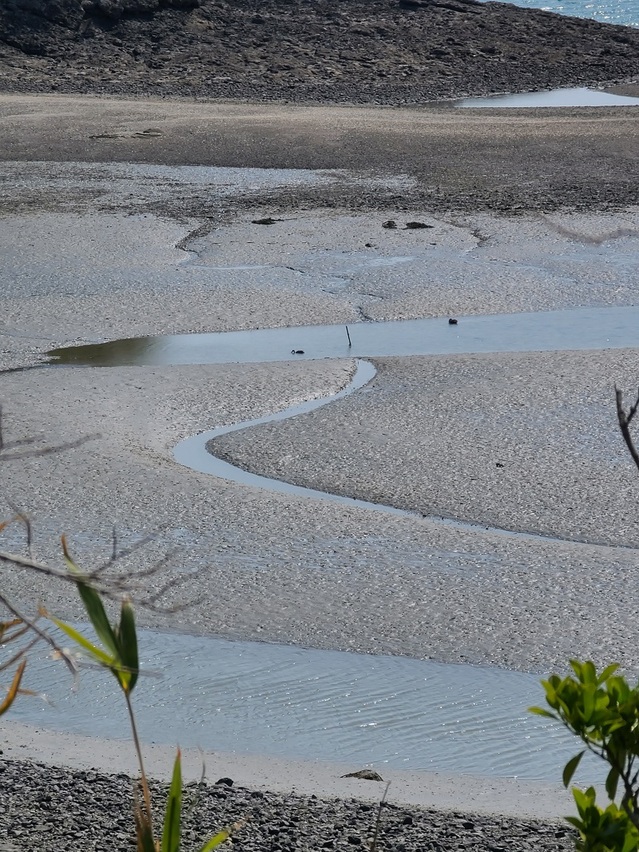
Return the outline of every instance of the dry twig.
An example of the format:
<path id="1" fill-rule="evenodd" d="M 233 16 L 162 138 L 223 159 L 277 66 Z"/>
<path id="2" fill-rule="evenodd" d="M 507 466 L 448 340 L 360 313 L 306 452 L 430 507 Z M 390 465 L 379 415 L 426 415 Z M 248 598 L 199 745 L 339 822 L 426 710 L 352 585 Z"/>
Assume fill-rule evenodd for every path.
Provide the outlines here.
<path id="1" fill-rule="evenodd" d="M 623 406 L 623 396 L 621 390 L 615 386 L 616 403 L 618 423 L 623 437 L 630 454 L 638 469 L 639 469 L 639 454 L 633 440 L 630 430 L 630 425 L 637 412 L 639 405 L 639 392 L 633 405 L 626 411 Z"/>

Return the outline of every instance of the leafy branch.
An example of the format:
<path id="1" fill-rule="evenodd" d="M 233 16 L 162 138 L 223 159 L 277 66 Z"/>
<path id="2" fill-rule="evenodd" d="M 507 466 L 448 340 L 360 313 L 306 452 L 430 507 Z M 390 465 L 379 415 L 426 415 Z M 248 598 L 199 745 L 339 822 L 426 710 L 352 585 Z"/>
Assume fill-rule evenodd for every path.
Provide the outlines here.
<path id="1" fill-rule="evenodd" d="M 585 747 L 566 763 L 562 775 L 564 786 L 568 788 L 584 755 L 589 751 L 610 766 L 605 781 L 605 791 L 610 803 L 605 808 L 598 806 L 594 786 L 584 790 L 572 788 L 579 816 L 566 818 L 579 832 L 575 847 L 582 852 L 637 852 L 639 848 L 639 771 L 636 767 L 639 756 L 639 684 L 631 687 L 626 679 L 617 673 L 618 664 L 611 664 L 598 673 L 593 662 L 570 660 L 573 674 L 562 678 L 555 673 L 543 681 L 546 703 L 551 709 L 536 707 L 530 708 L 532 712 L 559 722 L 582 741 Z M 634 403 L 625 409 L 622 391 L 615 386 L 616 413 L 620 431 L 635 466 L 639 469 L 639 454 L 630 430 L 639 409 L 639 392 Z M 620 804 L 616 800 L 621 785 Z"/>

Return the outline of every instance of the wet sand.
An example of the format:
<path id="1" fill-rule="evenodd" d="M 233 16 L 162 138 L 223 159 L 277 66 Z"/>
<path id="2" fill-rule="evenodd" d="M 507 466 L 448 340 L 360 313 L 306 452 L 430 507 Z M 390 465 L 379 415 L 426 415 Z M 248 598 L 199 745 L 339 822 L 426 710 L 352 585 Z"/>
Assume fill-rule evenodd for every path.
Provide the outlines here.
<path id="1" fill-rule="evenodd" d="M 1 161 L 30 162 L 136 163 L 306 169 L 351 170 L 358 176 L 381 175 L 390 185 L 370 187 L 351 180 L 323 188 L 299 187 L 255 195 L 245 206 L 266 205 L 270 211 L 322 208 L 359 210 L 496 211 L 507 213 L 572 209 L 587 211 L 613 209 L 639 203 L 636 152 L 636 139 L 639 110 L 631 107 L 518 110 L 457 110 L 443 104 L 418 108 L 226 103 L 184 100 L 116 99 L 73 96 L 0 94 Z M 216 219 L 243 204 L 238 198 L 222 205 L 193 190 L 163 198 L 120 198 L 117 204 L 88 193 L 84 200 L 89 209 L 127 205 L 129 209 Z M 35 196 L 10 193 L 8 210 L 60 208 L 66 197 L 53 197 L 43 185 Z M 413 185 L 398 185 L 389 178 L 409 177 Z"/>
<path id="2" fill-rule="evenodd" d="M 461 801 L 465 801 L 468 812 L 534 819 L 559 818 L 572 807 L 570 795 L 558 784 L 498 778 L 488 779 L 434 772 L 412 772 L 383 769 L 384 782 L 390 781 L 389 801 L 397 805 L 449 810 L 459 809 Z M 242 754 L 206 753 L 193 749 L 182 750 L 182 765 L 185 784 L 200 781 L 204 762 L 209 783 L 220 777 L 232 777 L 236 785 L 254 790 L 264 790 L 300 796 L 316 795 L 324 799 L 355 799 L 377 803 L 384 788 L 383 782 L 343 777 L 354 769 L 352 763 L 332 764 L 319 761 L 296 761 Z M 3 751 L 7 760 L 31 760 L 53 765 L 62 764 L 77 770 L 91 770 L 96 768 L 113 775 L 124 773 L 135 776 L 137 769 L 134 752 L 116 741 L 50 732 L 15 723 L 1 723 L 0 734 L 8 739 Z M 175 748 L 155 744 L 145 746 L 145 765 L 150 777 L 168 782 L 175 753 Z"/>
<path id="3" fill-rule="evenodd" d="M 639 670 L 635 648 L 637 535 L 631 500 L 635 475 L 616 430 L 612 393 L 614 382 L 632 392 L 639 364 L 633 351 L 391 359 L 378 362 L 379 378 L 364 394 L 309 416 L 301 427 L 282 423 L 226 444 L 239 460 L 274 474 L 493 526 L 558 537 L 556 541 L 451 527 L 433 520 L 385 516 L 243 488 L 179 467 L 171 457 L 174 443 L 190 434 L 285 407 L 290 403 L 343 388 L 355 368 L 351 360 L 215 366 L 34 369 L 0 375 L 4 436 L 2 492 L 33 517 L 36 555 L 60 563 L 57 536 L 65 531 L 81 564 L 93 567 L 109 558 L 114 522 L 123 548 L 154 532 L 156 539 L 120 563 L 123 571 L 158 566 L 151 590 L 179 580 L 162 598 L 166 606 L 189 604 L 176 613 L 139 608 L 140 623 L 236 638 L 496 665 L 544 673 L 577 654 Z M 465 199 L 481 194 L 489 208 L 502 195 L 501 174 L 454 206 L 457 177 L 446 184 L 446 210 L 426 204 L 428 181 L 409 167 L 397 173 L 394 150 L 386 169 L 370 170 L 361 151 L 357 170 L 309 176 L 295 185 L 226 173 L 226 191 L 201 174 L 74 163 L 87 128 L 73 101 L 67 135 L 46 130 L 44 115 L 63 99 L 2 99 L 9 139 L 2 191 L 3 314 L 0 327 L 0 366 L 5 370 L 41 364 L 44 352 L 57 345 L 139 335 L 406 317 L 549 309 L 581 305 L 632 304 L 633 267 L 622 260 L 636 250 L 639 214 L 632 208 L 610 211 L 607 192 L 587 194 L 597 179 L 579 171 L 586 212 L 539 215 L 538 200 L 547 195 L 553 179 L 540 173 L 528 206 L 515 219 L 465 210 Z M 586 126 L 624 146 L 628 118 L 588 111 L 582 117 L 514 120 L 512 132 L 530 139 L 553 123 L 575 135 Z M 6 572 L 2 589 L 29 610 L 40 597 L 62 617 L 81 615 L 70 591 L 17 572 Z M 132 139 L 100 142 L 87 158 L 102 161 L 135 159 Z M 9 442 L 35 435 L 41 448 L 91 438 L 70 450 L 29 458 Z M 23 546 L 17 528 L 3 533 L 6 550 Z M 146 150 L 138 158 L 161 163 L 168 149 Z M 612 153 L 602 165 L 603 174 L 622 172 Z M 254 149 L 238 165 L 268 165 Z M 251 224 L 263 214 L 286 220 L 271 226 Z M 413 231 L 401 227 L 413 219 L 433 226 Z M 117 104 L 95 101 L 97 113 L 117 109 Z M 599 625 L 602 599 L 607 602 L 606 630 Z M 411 256 L 404 266 L 385 261 Z M 391 218 L 399 228 L 381 228 Z"/>

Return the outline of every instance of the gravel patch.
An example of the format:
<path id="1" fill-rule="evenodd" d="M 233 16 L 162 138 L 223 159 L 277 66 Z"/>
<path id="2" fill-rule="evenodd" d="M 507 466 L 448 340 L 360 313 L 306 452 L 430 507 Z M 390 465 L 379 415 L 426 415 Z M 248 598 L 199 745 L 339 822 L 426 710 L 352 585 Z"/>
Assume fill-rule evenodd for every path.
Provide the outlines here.
<path id="1" fill-rule="evenodd" d="M 85 852 L 107 848 L 122 852 L 136 848 L 131 828 L 132 781 L 124 775 L 110 776 L 94 771 L 73 771 L 7 760 L 0 763 L 0 793 L 4 805 L 0 820 L 0 845 L 6 851 L 40 848 L 43 852 L 65 850 Z M 195 850 L 218 829 L 241 820 L 247 820 L 236 835 L 232 846 L 249 852 L 329 849 L 346 850 L 365 848 L 374 831 L 378 808 L 374 804 L 353 800 L 324 800 L 314 796 L 283 795 L 219 784 L 187 786 L 185 804 L 192 807 L 183 824 L 183 849 Z M 571 829 L 557 823 L 432 811 L 385 804 L 382 809 L 378 848 L 416 852 L 447 849 L 510 850 L 517 852 L 560 852 L 574 847 Z M 157 811 L 161 814 L 166 788 L 153 783 L 153 793 Z"/>

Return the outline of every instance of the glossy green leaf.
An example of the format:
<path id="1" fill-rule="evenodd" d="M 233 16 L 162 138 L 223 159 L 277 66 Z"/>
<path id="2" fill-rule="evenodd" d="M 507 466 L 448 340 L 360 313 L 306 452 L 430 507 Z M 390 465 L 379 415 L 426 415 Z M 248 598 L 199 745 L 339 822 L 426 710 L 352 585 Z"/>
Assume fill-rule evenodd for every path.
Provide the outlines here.
<path id="1" fill-rule="evenodd" d="M 582 664 L 581 673 L 581 678 L 585 684 L 596 684 L 597 679 L 595 667 L 593 661 L 587 661 Z"/>
<path id="2" fill-rule="evenodd" d="M 534 706 L 528 708 L 529 712 L 538 715 L 549 718 L 553 720 L 558 721 L 558 717 L 553 713 L 543 708 Z"/>
<path id="3" fill-rule="evenodd" d="M 563 783 L 565 788 L 569 788 L 568 787 L 576 770 L 580 763 L 585 751 L 583 750 L 568 761 L 564 768 L 562 776 Z"/>
<path id="4" fill-rule="evenodd" d="M 608 774 L 606 780 L 605 785 L 606 793 L 611 801 L 615 799 L 620 774 L 618 770 L 613 767 Z"/>
<path id="5" fill-rule="evenodd" d="M 589 790 L 583 791 L 577 788 L 573 788 L 573 795 L 578 809 L 581 815 L 595 802 L 595 790 L 591 787 L 587 789 Z"/>
<path id="6" fill-rule="evenodd" d="M 600 685 L 610 678 L 612 674 L 619 669 L 619 664 L 613 663 L 604 668 L 597 678 L 598 685 Z"/>

